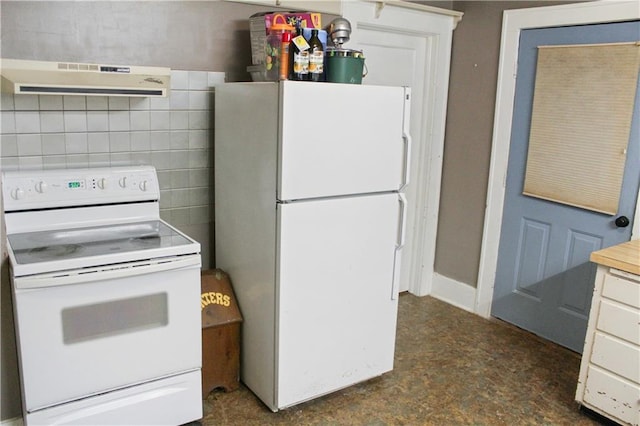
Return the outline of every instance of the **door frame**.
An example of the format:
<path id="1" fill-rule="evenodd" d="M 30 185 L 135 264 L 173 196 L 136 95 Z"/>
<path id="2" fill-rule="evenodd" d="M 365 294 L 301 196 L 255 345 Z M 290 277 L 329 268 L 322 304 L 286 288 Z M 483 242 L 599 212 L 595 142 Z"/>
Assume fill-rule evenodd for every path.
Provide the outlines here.
<path id="1" fill-rule="evenodd" d="M 423 127 L 421 140 L 413 140 L 412 155 L 418 158 L 418 167 L 411 170 L 410 184 L 416 185 L 417 198 L 411 207 L 410 216 L 414 218 L 414 227 L 411 235 L 407 234 L 407 238 L 412 244 L 413 250 L 402 257 L 403 263 L 408 262 L 407 269 L 403 268 L 402 280 L 408 280 L 408 292 L 418 296 L 433 295 L 439 288 L 434 268 L 436 237 L 437 232 L 445 134 L 445 129 L 453 31 L 463 16 L 462 12 L 402 1 L 387 1 L 366 0 L 355 2 L 344 2 L 342 8 L 343 16 L 351 21 L 353 32 L 349 47 L 358 48 L 359 40 L 357 30 L 362 28 L 383 33 L 405 34 L 425 38 L 427 64 L 424 71 L 424 93 L 412 92 L 412 97 L 421 96 L 424 100 L 422 121 Z M 356 12 L 362 12 L 365 19 L 357 19 Z"/>
<path id="2" fill-rule="evenodd" d="M 637 0 L 607 1 L 608 0 L 523 9 L 508 10 L 504 11 L 501 39 L 501 46 L 498 73 L 491 156 L 483 234 L 474 308 L 474 312 L 486 318 L 490 317 L 497 263 L 503 212 L 511 135 L 517 69 L 520 32 L 524 29 L 574 25 L 609 23 L 640 19 L 640 11 Z M 640 227 L 640 220 L 635 220 L 631 234 L 637 239 Z M 640 195 L 636 207 L 636 219 L 640 219 Z"/>

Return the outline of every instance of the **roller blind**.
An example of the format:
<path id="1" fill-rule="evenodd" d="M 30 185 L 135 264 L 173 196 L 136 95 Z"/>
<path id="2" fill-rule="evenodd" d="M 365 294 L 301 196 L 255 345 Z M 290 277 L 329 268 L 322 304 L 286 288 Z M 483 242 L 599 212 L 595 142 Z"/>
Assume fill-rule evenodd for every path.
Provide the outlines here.
<path id="1" fill-rule="evenodd" d="M 640 43 L 618 43 L 612 44 L 556 46 L 539 46 L 529 144 L 523 194 L 612 215 L 617 212 L 631 126 L 640 60 Z"/>

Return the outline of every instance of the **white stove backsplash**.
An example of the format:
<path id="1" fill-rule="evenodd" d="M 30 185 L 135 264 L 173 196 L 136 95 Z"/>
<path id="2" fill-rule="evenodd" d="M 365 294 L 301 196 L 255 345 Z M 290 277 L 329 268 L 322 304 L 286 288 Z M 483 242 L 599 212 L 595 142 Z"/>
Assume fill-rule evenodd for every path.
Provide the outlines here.
<path id="1" fill-rule="evenodd" d="M 1 94 L 0 157 L 2 170 L 39 169 L 74 167 L 96 167 L 141 164 L 154 165 L 157 171 L 161 190 L 161 216 L 175 225 L 205 224 L 211 222 L 212 186 L 213 88 L 224 81 L 224 73 L 200 71 L 174 71 L 171 75 L 171 94 L 166 98 L 104 97 L 100 96 L 16 95 Z"/>

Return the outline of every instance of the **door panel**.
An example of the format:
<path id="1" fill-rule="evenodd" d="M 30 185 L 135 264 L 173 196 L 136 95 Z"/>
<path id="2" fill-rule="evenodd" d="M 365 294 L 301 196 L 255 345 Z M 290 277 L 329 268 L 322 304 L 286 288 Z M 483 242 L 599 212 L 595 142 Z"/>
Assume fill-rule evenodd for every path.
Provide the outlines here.
<path id="1" fill-rule="evenodd" d="M 399 239 L 400 201 L 397 194 L 376 195 L 298 202 L 278 205 L 280 231 L 278 269 L 278 321 L 277 407 L 282 408 L 381 374 L 392 369 L 394 356 L 397 301 L 392 295 L 396 248 Z"/>
<path id="2" fill-rule="evenodd" d="M 547 252 L 550 230 L 550 225 L 547 223 L 542 223 L 527 219 L 523 219 L 521 235 L 520 240 L 518 244 L 519 252 L 516 269 L 517 279 L 516 284 L 518 290 L 539 300 L 540 296 L 539 282 L 543 277 L 546 263 L 545 261 Z"/>
<path id="3" fill-rule="evenodd" d="M 403 87 L 366 86 L 343 84 L 307 84 L 303 82 L 283 82 L 282 86 L 282 127 L 279 199 L 286 200 L 398 190 L 404 181 L 406 146 L 403 136 L 404 93 Z"/>
<path id="4" fill-rule="evenodd" d="M 593 44 L 632 41 L 636 41 L 640 30 L 640 22 L 611 24 L 525 30 L 521 33 L 512 131 L 503 218 L 492 308 L 492 315 L 505 320 L 578 352 L 582 352 L 595 275 L 595 265 L 588 261 L 592 251 L 627 241 L 630 237 L 631 227 L 617 228 L 614 223 L 617 216 L 624 215 L 633 220 L 640 179 L 639 90 L 637 93 L 619 208 L 616 216 L 611 216 L 522 195 L 532 108 L 538 45 Z"/>

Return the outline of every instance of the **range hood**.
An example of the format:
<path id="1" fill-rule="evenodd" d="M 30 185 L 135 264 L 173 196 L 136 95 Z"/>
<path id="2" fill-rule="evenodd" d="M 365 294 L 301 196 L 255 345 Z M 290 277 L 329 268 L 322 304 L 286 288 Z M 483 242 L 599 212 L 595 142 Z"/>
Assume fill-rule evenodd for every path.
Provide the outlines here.
<path id="1" fill-rule="evenodd" d="M 169 94 L 170 80 L 170 68 L 152 67 L 109 65 L 63 62 L 54 62 L 8 59 L 0 59 L 0 68 L 2 91 L 17 94 L 60 95 L 86 95 L 109 96 L 150 97 L 165 97 Z"/>

